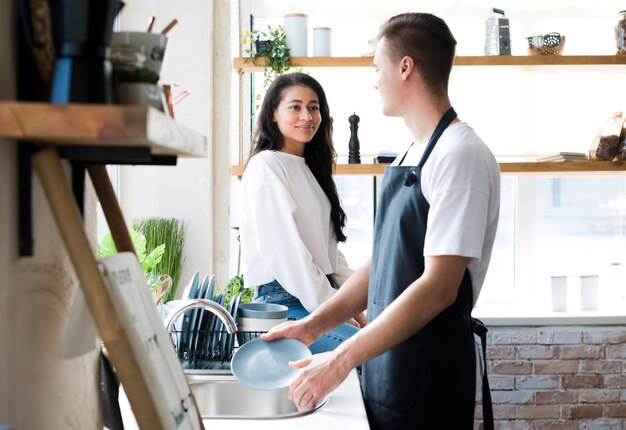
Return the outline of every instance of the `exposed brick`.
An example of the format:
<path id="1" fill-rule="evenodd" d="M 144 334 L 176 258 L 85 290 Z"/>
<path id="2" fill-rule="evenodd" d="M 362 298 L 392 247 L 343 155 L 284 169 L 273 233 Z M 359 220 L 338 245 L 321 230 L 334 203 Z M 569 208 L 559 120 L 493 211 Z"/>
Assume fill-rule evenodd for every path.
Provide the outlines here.
<path id="1" fill-rule="evenodd" d="M 610 345 L 606 347 L 606 355 L 607 359 L 622 359 L 626 358 L 626 344 L 622 345 Z"/>
<path id="2" fill-rule="evenodd" d="M 495 430 L 529 430 L 529 426 L 527 420 L 499 420 L 494 422 Z"/>
<path id="3" fill-rule="evenodd" d="M 602 417 L 603 408 L 601 405 L 589 404 L 584 404 L 582 405 L 576 405 L 572 406 L 571 410 L 571 414 L 570 418 L 598 418 Z"/>
<path id="4" fill-rule="evenodd" d="M 604 349 L 602 347 L 593 345 L 576 345 L 574 346 L 564 346 L 560 348 L 560 357 L 564 359 L 591 358 L 603 358 L 603 353 Z"/>
<path id="5" fill-rule="evenodd" d="M 626 404 L 621 403 L 619 404 L 611 404 L 607 405 L 607 415 L 609 418 L 620 417 L 626 417 Z"/>
<path id="6" fill-rule="evenodd" d="M 612 403 L 619 402 L 620 398 L 620 394 L 619 390 L 588 389 L 580 390 L 578 394 L 580 403 Z"/>
<path id="7" fill-rule="evenodd" d="M 579 374 L 574 375 L 565 375 L 563 378 L 563 388 L 602 388 L 604 385 L 604 379 L 602 375 L 594 374 L 581 375 Z"/>
<path id="8" fill-rule="evenodd" d="M 487 359 L 516 359 L 516 348 L 513 346 L 495 346 L 487 348 Z"/>
<path id="9" fill-rule="evenodd" d="M 574 360 L 555 360 L 551 361 L 537 361 L 533 362 L 534 373 L 539 374 L 553 374 L 574 373 L 578 372 L 579 362 Z"/>
<path id="10" fill-rule="evenodd" d="M 561 408 L 561 418 L 572 418 L 573 413 L 573 409 L 574 405 L 562 405 Z"/>
<path id="11" fill-rule="evenodd" d="M 489 375 L 489 385 L 492 390 L 507 390 L 507 389 L 511 390 L 515 388 L 515 377 L 513 376 Z"/>
<path id="12" fill-rule="evenodd" d="M 603 374 L 610 373 L 621 373 L 622 371 L 623 365 L 622 361 L 612 360 L 614 361 L 602 360 L 583 360 L 581 368 L 581 373 L 599 373 Z"/>
<path id="13" fill-rule="evenodd" d="M 531 363 L 527 361 L 504 361 L 494 360 L 489 362 L 488 363 L 488 370 L 489 374 L 530 374 L 532 369 Z"/>
<path id="14" fill-rule="evenodd" d="M 510 419 L 515 417 L 516 405 L 493 405 L 493 411 L 494 419 Z"/>
<path id="15" fill-rule="evenodd" d="M 538 335 L 536 331 L 521 331 L 518 329 L 500 329 L 495 332 L 490 332 L 491 334 L 490 343 L 488 340 L 488 345 L 512 345 L 535 344 L 537 343 Z"/>
<path id="16" fill-rule="evenodd" d="M 559 357 L 560 351 L 560 347 L 549 346 L 543 345 L 524 345 L 518 347 L 518 358 L 523 359 L 546 359 L 555 358 Z"/>
<path id="17" fill-rule="evenodd" d="M 562 327 L 558 328 L 550 328 L 539 330 L 537 343 L 542 344 L 578 344 L 582 343 L 582 329 L 578 328 L 573 328 Z"/>
<path id="18" fill-rule="evenodd" d="M 532 429 L 535 430 L 578 430 L 578 425 L 575 421 L 567 420 L 535 420 L 532 424 Z"/>
<path id="19" fill-rule="evenodd" d="M 533 399 L 534 391 L 523 390 L 525 391 L 492 391 L 492 402 L 495 404 L 528 404 L 532 403 Z"/>
<path id="20" fill-rule="evenodd" d="M 561 391 L 551 390 L 549 391 L 537 391 L 535 394 L 535 402 L 538 404 L 550 404 L 559 405 L 572 403 L 576 403 L 577 399 L 577 393 L 574 391 Z"/>
<path id="21" fill-rule="evenodd" d="M 515 377 L 515 387 L 518 389 L 538 389 L 559 388 L 559 383 L 560 377 L 553 375 L 533 375 L 529 376 L 519 376 Z"/>
<path id="22" fill-rule="evenodd" d="M 579 430 L 622 430 L 622 420 L 618 419 L 596 419 L 592 420 L 585 420 L 579 422 Z"/>
<path id="23" fill-rule="evenodd" d="M 536 419 L 543 418 L 559 418 L 559 407 L 554 405 L 523 405 L 521 406 L 517 406 L 516 411 L 516 418 Z"/>
<path id="24" fill-rule="evenodd" d="M 626 330 L 620 329 L 607 330 L 601 329 L 603 330 L 593 331 L 585 330 L 583 333 L 583 342 L 587 344 L 615 344 L 626 343 Z"/>
<path id="25" fill-rule="evenodd" d="M 626 388 L 626 376 L 605 375 L 603 378 L 604 378 L 604 387 L 609 388 Z"/>

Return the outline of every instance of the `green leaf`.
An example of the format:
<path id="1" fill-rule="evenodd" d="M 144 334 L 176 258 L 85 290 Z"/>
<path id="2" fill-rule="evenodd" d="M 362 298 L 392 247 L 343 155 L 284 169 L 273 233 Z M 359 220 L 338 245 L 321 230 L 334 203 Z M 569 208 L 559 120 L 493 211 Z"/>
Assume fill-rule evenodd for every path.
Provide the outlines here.
<path id="1" fill-rule="evenodd" d="M 103 258 L 110 255 L 116 254 L 117 250 L 111 233 L 107 233 L 103 238 L 99 246 L 98 250 L 99 258 Z"/>
<path id="2" fill-rule="evenodd" d="M 153 271 L 155 267 L 162 259 L 165 252 L 166 246 L 165 244 L 161 244 L 152 250 L 152 252 L 144 258 L 142 265 L 144 272 L 149 273 Z"/>
<path id="3" fill-rule="evenodd" d="M 146 238 L 142 233 L 135 230 L 131 228 L 129 230 L 131 237 L 132 242 L 135 249 L 135 251 L 140 262 L 142 262 L 145 260 L 146 242 Z"/>
<path id="4" fill-rule="evenodd" d="M 227 284 L 224 289 L 225 298 L 225 302 L 224 306 L 227 307 L 230 303 L 233 297 L 241 293 L 242 294 L 241 303 L 248 303 L 252 302 L 254 291 L 254 289 L 245 287 L 244 284 L 243 275 L 237 275 L 229 280 Z"/>

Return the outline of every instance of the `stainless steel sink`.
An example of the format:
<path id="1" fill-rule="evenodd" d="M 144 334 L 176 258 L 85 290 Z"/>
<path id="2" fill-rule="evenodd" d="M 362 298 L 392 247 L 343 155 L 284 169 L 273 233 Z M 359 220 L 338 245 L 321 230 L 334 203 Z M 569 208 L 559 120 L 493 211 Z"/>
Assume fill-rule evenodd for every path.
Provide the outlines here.
<path id="1" fill-rule="evenodd" d="M 293 402 L 287 398 L 288 388 L 277 390 L 258 390 L 250 388 L 238 382 L 234 376 L 226 375 L 186 374 L 188 379 L 198 407 L 203 419 L 280 419 L 298 417 L 312 413 L 321 408 L 327 403 L 328 398 L 323 399 L 313 410 L 299 412 Z"/>

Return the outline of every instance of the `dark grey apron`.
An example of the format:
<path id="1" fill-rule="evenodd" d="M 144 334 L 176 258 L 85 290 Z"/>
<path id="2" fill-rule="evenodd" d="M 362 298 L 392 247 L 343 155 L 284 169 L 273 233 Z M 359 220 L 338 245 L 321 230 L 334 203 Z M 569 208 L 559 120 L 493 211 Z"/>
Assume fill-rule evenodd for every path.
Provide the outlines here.
<path id="1" fill-rule="evenodd" d="M 469 273 L 466 269 L 454 304 L 446 309 L 418 332 L 397 346 L 365 363 L 362 372 L 362 387 L 371 427 L 380 430 L 402 429 L 438 430 L 443 429 L 463 430 L 473 428 L 476 372 L 475 352 L 471 313 L 473 298 L 472 284 Z M 411 284 L 424 273 L 423 253 L 429 206 L 421 191 L 421 170 L 442 133 L 457 115 L 451 107 L 439 122 L 417 166 L 393 166 L 385 169 L 375 227 L 374 242 L 370 276 L 367 318 L 370 323 Z"/>

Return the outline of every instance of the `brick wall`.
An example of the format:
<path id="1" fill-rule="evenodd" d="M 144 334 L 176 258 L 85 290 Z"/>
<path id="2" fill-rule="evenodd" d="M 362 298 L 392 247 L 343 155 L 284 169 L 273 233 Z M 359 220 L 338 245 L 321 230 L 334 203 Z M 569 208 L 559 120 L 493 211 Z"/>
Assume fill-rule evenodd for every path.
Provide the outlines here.
<path id="1" fill-rule="evenodd" d="M 554 429 L 573 430 L 626 430 L 626 326 L 549 326 L 545 327 L 489 327 L 487 350 L 488 368 L 497 430 L 550 430 Z M 475 429 L 481 429 L 482 408 L 477 407 Z"/>

